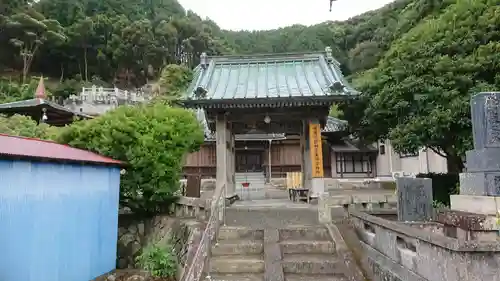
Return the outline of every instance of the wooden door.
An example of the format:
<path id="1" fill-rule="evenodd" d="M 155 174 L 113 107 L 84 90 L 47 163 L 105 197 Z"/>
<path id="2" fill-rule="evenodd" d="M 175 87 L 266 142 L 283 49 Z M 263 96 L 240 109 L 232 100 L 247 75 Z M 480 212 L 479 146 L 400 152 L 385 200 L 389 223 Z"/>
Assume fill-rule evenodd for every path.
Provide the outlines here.
<path id="1" fill-rule="evenodd" d="M 262 151 L 255 151 L 247 150 L 249 151 L 243 150 L 245 151 L 236 151 L 236 172 L 261 172 L 263 171 L 262 162 Z"/>

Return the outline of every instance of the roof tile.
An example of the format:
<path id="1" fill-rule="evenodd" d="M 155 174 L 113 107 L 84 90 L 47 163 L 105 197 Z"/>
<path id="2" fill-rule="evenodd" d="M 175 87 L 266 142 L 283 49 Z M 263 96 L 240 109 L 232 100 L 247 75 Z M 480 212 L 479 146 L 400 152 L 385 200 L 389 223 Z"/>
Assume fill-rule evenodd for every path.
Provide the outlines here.
<path id="1" fill-rule="evenodd" d="M 54 142 L 36 139 L 0 134 L 0 159 L 6 157 L 16 157 L 32 159 L 38 159 L 62 161 L 77 162 L 84 162 L 98 164 L 107 164 L 122 165 L 122 162 L 87 151 L 60 144 Z"/>
<path id="2" fill-rule="evenodd" d="M 345 80 L 336 61 L 332 59 L 327 59 L 324 53 L 315 54 L 299 54 L 235 57 L 214 57 L 209 59 L 209 64 L 204 66 L 197 66 L 195 73 L 195 78 L 188 89 L 186 99 L 219 100 L 266 99 L 266 98 L 323 97 L 334 95 L 351 95 L 357 93 Z M 205 94 L 200 96 L 200 92 Z"/>

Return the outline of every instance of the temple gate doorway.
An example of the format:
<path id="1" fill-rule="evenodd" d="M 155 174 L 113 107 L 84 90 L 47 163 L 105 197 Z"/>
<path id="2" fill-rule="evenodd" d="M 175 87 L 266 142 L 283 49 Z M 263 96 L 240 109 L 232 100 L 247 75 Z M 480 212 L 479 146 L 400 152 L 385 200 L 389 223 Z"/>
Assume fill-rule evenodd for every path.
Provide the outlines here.
<path id="1" fill-rule="evenodd" d="M 249 146 L 242 150 L 235 148 L 235 139 L 259 142 L 270 140 L 276 137 L 299 136 L 301 144 L 303 187 L 309 190 L 310 197 L 316 198 L 324 192 L 324 178 L 322 151 L 321 130 L 325 125 L 331 105 L 340 100 L 352 98 L 357 93 L 346 84 L 337 62 L 332 56 L 330 47 L 323 52 L 300 54 L 276 54 L 241 56 L 208 57 L 204 53 L 200 58 L 200 64 L 195 70 L 194 80 L 188 89 L 187 95 L 182 102 L 186 107 L 202 110 L 209 130 L 215 132 L 217 169 L 216 174 L 216 189 L 224 189 L 224 196 L 228 199 L 241 198 L 239 189 L 244 188 L 237 182 L 241 177 L 248 176 L 265 178 L 263 164 L 264 160 L 270 161 L 262 149 L 253 149 Z M 264 185 L 256 187 L 255 196 L 248 196 L 244 199 L 254 199 L 261 198 Z"/>

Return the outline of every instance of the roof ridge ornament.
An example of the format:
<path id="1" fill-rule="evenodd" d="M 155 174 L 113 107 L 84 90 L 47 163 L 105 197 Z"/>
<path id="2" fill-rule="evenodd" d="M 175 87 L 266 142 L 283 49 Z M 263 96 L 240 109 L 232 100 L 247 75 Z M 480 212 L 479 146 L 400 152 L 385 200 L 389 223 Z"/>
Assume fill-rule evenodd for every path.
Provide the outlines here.
<path id="1" fill-rule="evenodd" d="M 329 62 L 335 61 L 334 60 L 332 52 L 332 48 L 330 46 L 326 46 L 328 47 L 325 47 L 325 51 L 327 60 Z"/>
<path id="2" fill-rule="evenodd" d="M 334 93 L 338 92 L 343 91 L 344 87 L 345 89 L 345 85 L 343 85 L 340 81 L 336 81 L 331 85 L 329 86 L 330 90 Z"/>
<path id="3" fill-rule="evenodd" d="M 207 54 L 206 52 L 202 52 L 200 56 L 200 65 L 204 70 L 207 69 L 208 65 L 208 59 Z"/>
<path id="4" fill-rule="evenodd" d="M 195 97 L 198 99 L 202 99 L 206 98 L 206 95 L 208 91 L 204 88 L 199 86 L 200 87 L 197 87 L 194 91 Z"/>

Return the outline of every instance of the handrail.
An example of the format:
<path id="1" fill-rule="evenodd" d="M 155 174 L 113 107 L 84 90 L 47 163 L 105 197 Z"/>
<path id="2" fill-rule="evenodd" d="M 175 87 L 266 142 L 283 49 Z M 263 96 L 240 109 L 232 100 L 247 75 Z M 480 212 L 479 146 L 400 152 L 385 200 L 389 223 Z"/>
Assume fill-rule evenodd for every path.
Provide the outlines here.
<path id="1" fill-rule="evenodd" d="M 203 233 L 197 249 L 189 264 L 185 264 L 181 281 L 199 281 L 202 276 L 204 267 L 209 256 L 212 241 L 216 238 L 221 222 L 225 225 L 225 203 L 226 185 L 222 184 L 216 188 L 212 200 L 210 209 L 211 211 L 210 217 Z"/>

